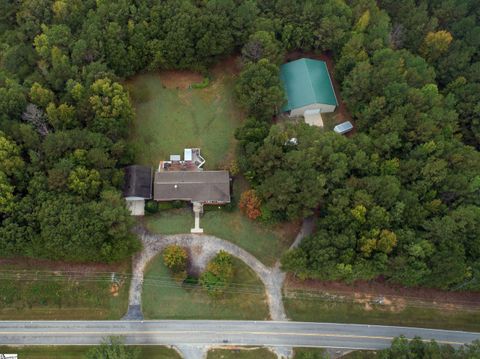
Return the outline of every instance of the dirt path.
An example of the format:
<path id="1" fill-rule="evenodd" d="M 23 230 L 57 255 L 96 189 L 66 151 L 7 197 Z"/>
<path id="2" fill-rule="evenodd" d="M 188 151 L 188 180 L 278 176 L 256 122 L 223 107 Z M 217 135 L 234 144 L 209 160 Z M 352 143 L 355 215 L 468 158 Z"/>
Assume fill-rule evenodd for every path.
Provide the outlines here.
<path id="1" fill-rule="evenodd" d="M 290 247 L 290 249 L 293 249 L 298 247 L 303 239 L 308 236 L 312 234 L 315 228 L 315 217 L 313 216 L 309 216 L 303 220 L 302 226 L 294 241 Z"/>
<path id="2" fill-rule="evenodd" d="M 202 272 L 208 263 L 221 249 L 240 259 L 253 270 L 264 284 L 268 302 L 271 320 L 287 320 L 283 304 L 282 295 L 283 282 L 285 278 L 285 274 L 280 269 L 279 263 L 273 268 L 267 267 L 252 255 L 241 248 L 230 242 L 212 236 L 187 234 L 165 235 L 151 234 L 143 230 L 139 230 L 139 235 L 143 244 L 143 250 L 134 257 L 132 279 L 129 296 L 129 309 L 125 319 L 142 319 L 141 310 L 141 300 L 144 270 L 148 262 L 159 253 L 168 245 L 175 244 L 186 247 L 196 255 L 191 256 L 192 260 L 192 270 L 198 273 Z"/>

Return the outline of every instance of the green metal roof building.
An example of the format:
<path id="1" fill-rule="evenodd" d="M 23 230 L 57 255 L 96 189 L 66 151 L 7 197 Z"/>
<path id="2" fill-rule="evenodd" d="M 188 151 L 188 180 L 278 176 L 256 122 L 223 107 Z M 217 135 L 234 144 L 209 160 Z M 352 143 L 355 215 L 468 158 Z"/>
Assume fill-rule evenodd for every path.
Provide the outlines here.
<path id="1" fill-rule="evenodd" d="M 338 105 L 333 86 L 325 61 L 304 58 L 281 65 L 280 74 L 287 97 L 288 103 L 281 109 L 285 112 L 289 112 L 291 117 L 303 116 L 305 111 L 310 110 L 317 110 L 321 113 L 329 112 L 333 112 Z"/>

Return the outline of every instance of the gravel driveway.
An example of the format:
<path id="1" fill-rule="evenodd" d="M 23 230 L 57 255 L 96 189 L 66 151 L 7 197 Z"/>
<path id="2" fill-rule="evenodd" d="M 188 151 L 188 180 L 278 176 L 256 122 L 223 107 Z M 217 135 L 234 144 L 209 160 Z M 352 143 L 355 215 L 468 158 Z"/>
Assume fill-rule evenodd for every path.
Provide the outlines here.
<path id="1" fill-rule="evenodd" d="M 141 305 L 141 300 L 144 269 L 148 262 L 159 253 L 168 245 L 175 244 L 188 248 L 191 253 L 195 254 L 191 256 L 192 266 L 192 270 L 197 273 L 201 273 L 205 268 L 209 261 L 221 250 L 225 251 L 241 260 L 249 266 L 258 276 L 263 283 L 265 287 L 270 314 L 272 320 L 287 320 L 282 299 L 282 287 L 285 274 L 280 271 L 278 263 L 274 268 L 267 267 L 252 255 L 246 251 L 232 243 L 213 236 L 193 234 L 185 234 L 165 235 L 151 234 L 141 229 L 139 235 L 143 244 L 143 250 L 133 257 L 133 273 L 129 296 L 129 311 L 124 319 L 142 319 L 138 310 Z"/>
<path id="2" fill-rule="evenodd" d="M 272 269 L 266 266 L 249 253 L 231 242 L 210 235 L 187 234 L 161 235 L 148 233 L 144 228 L 137 228 L 136 232 L 142 241 L 143 247 L 142 251 L 136 254 L 133 259 L 133 270 L 129 296 L 129 307 L 124 319 L 144 319 L 141 308 L 144 271 L 147 264 L 168 245 L 175 244 L 185 247 L 190 252 L 191 264 L 190 270 L 199 275 L 206 267 L 209 261 L 221 250 L 225 251 L 241 260 L 253 270 L 264 284 L 271 319 L 277 321 L 283 321 L 288 319 L 285 312 L 282 295 L 282 289 L 286 274 L 281 271 L 279 260 Z M 302 227 L 290 248 L 296 248 L 304 238 L 313 232 L 315 222 L 312 216 L 303 221 Z M 205 358 L 208 348 L 198 348 L 191 345 L 177 348 L 187 359 Z M 291 347 L 272 347 L 278 358 L 291 358 L 294 353 Z"/>

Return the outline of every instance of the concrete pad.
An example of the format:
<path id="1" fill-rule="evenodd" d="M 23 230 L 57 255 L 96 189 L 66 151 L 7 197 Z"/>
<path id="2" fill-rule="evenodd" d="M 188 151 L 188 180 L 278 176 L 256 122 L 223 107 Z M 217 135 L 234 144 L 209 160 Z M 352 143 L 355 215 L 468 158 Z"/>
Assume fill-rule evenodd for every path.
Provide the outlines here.
<path id="1" fill-rule="evenodd" d="M 294 348 L 285 346 L 286 347 L 281 346 L 283 347 L 270 347 L 271 351 L 275 353 L 278 359 L 289 359 L 293 358 L 293 349 Z"/>
<path id="2" fill-rule="evenodd" d="M 130 212 L 132 216 L 144 216 L 145 199 L 141 199 L 139 200 L 126 200 L 126 205 Z"/>
<path id="3" fill-rule="evenodd" d="M 182 356 L 182 358 L 187 359 L 206 359 L 209 348 L 208 346 L 183 345 L 177 345 L 173 348 L 176 349 Z"/>
<path id="4" fill-rule="evenodd" d="M 195 234 L 199 234 L 203 233 L 203 230 L 204 229 L 200 228 L 200 213 L 204 212 L 203 211 L 203 204 L 202 204 L 198 202 L 193 202 L 193 209 L 195 217 L 195 227 L 191 229 L 191 233 Z"/>
<path id="5" fill-rule="evenodd" d="M 305 111 L 304 115 L 305 123 L 306 123 L 312 126 L 322 127 L 323 129 L 323 121 L 321 115 L 319 111 L 315 111 L 309 110 L 311 111 Z"/>

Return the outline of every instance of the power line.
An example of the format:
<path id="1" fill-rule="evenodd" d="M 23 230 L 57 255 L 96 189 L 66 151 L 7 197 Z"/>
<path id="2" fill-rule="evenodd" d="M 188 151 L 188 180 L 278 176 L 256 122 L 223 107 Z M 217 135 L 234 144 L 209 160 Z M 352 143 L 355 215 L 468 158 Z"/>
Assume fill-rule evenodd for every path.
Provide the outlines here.
<path id="1" fill-rule="evenodd" d="M 97 283 L 108 283 L 112 282 L 111 277 L 113 273 L 121 280 L 128 280 L 136 276 L 130 273 L 104 272 L 96 272 L 88 273 L 77 271 L 42 271 L 28 270 L 24 271 L 12 270 L 0 270 L 0 279 L 8 280 L 33 281 L 60 281 L 64 280 Z M 363 301 L 356 301 L 352 298 L 348 298 L 349 293 L 340 295 L 336 294 L 331 294 L 312 289 L 307 290 L 303 289 L 284 289 L 284 298 L 292 300 L 309 300 L 328 302 L 347 302 L 355 304 L 366 304 L 364 303 L 384 305 L 367 298 Z M 200 284 L 178 283 L 173 280 L 171 276 L 166 275 L 164 276 L 148 276 L 143 278 L 143 285 L 146 287 L 191 289 L 200 290 L 204 289 Z M 467 307 L 479 307 L 480 303 L 466 301 L 462 301 L 435 303 L 427 303 L 414 297 L 376 294 L 376 298 L 384 296 L 394 300 L 409 299 L 408 306 L 427 307 L 431 308 L 444 306 L 452 303 L 463 305 Z M 231 282 L 222 290 L 226 293 L 238 294 L 265 295 L 265 289 L 263 284 L 250 284 Z"/>

